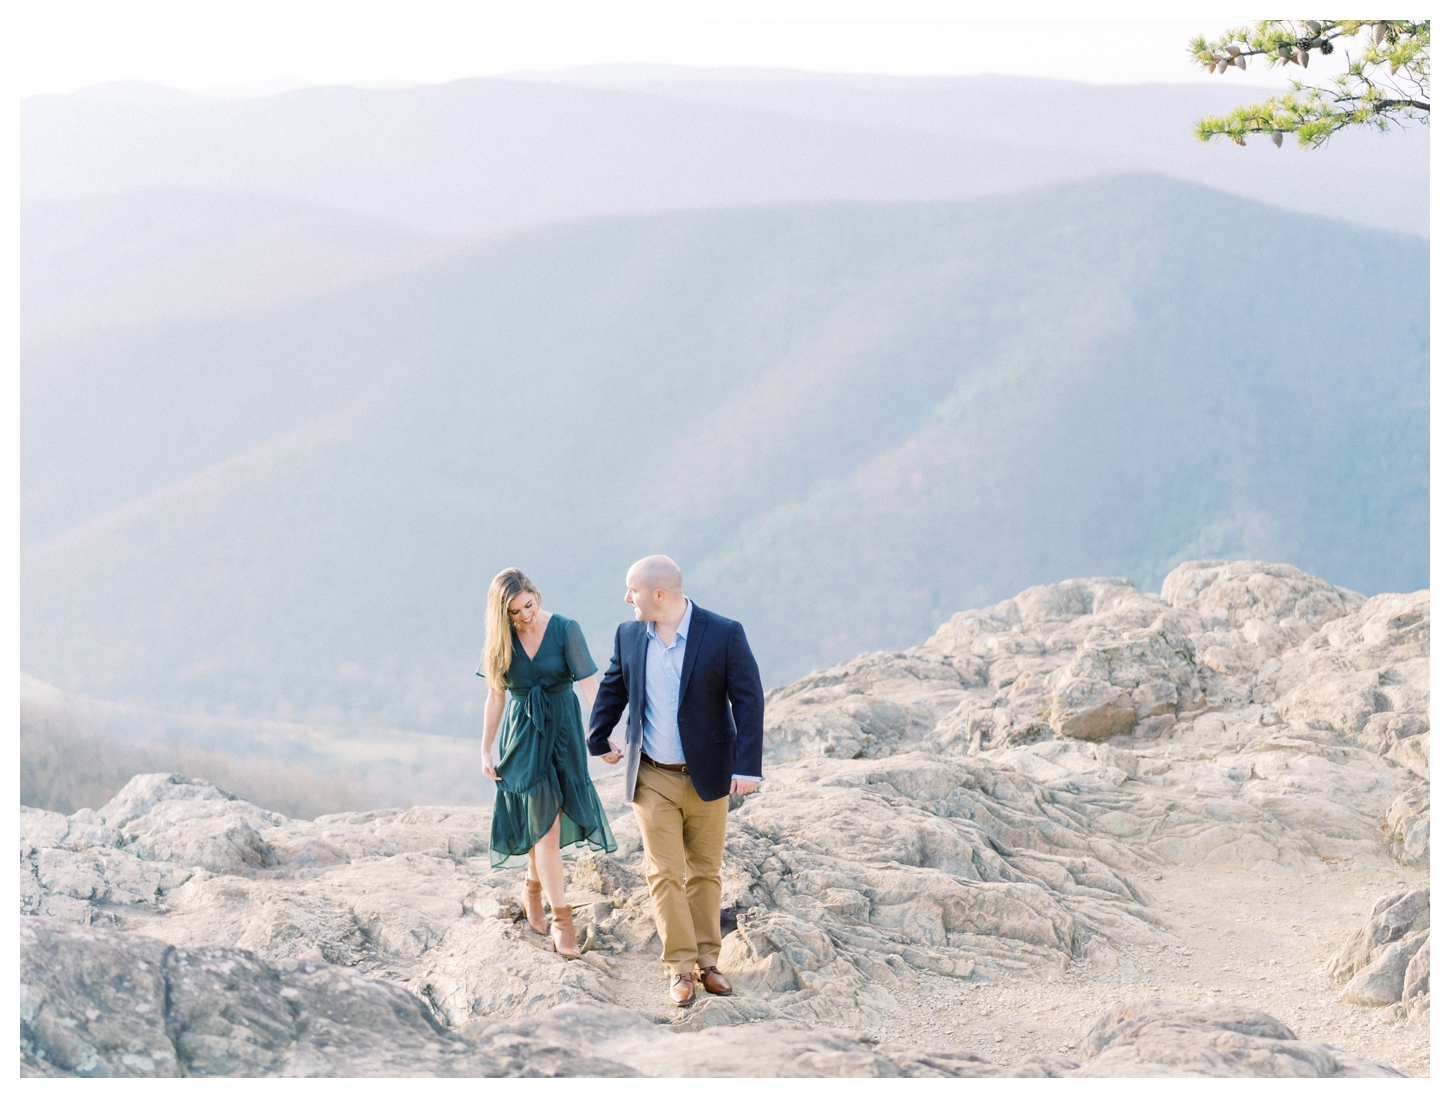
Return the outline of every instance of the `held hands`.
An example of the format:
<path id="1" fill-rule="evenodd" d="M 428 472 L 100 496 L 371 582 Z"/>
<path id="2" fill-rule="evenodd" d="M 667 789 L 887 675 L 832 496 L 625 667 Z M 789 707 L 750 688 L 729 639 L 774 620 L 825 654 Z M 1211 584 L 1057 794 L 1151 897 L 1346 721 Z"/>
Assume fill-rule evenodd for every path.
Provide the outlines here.
<path id="1" fill-rule="evenodd" d="M 731 779 L 730 794 L 743 795 L 753 793 L 759 788 L 759 782 L 748 781 L 739 779 Z M 608 741 L 610 750 L 598 757 L 605 763 L 611 765 L 617 764 L 625 757 L 622 750 L 612 739 Z M 485 773 L 490 773 L 489 769 L 485 763 Z"/>

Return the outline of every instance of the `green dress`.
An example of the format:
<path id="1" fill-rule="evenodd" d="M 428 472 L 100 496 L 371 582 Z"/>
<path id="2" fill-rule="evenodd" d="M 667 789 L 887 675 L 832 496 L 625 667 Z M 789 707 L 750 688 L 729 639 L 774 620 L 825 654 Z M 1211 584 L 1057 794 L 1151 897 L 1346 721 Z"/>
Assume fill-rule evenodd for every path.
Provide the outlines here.
<path id="1" fill-rule="evenodd" d="M 508 698 L 498 742 L 499 759 L 489 847 L 492 867 L 525 865 L 528 851 L 545 835 L 561 812 L 560 849 L 586 845 L 611 853 L 617 846 L 588 770 L 584 729 L 573 683 L 597 672 L 578 623 L 553 613 L 535 655 L 531 660 L 514 632 L 511 663 L 507 676 Z M 481 661 L 478 675 L 486 674 Z"/>

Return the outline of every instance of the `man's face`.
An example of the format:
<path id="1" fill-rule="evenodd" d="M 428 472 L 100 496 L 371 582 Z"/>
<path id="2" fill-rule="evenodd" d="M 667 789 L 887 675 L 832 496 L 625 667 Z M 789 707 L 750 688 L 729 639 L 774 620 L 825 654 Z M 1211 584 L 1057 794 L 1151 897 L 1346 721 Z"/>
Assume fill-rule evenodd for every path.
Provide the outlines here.
<path id="1" fill-rule="evenodd" d="M 662 589 L 648 589 L 632 569 L 626 576 L 626 589 L 625 602 L 634 607 L 634 613 L 636 621 L 656 621 L 660 618 Z"/>

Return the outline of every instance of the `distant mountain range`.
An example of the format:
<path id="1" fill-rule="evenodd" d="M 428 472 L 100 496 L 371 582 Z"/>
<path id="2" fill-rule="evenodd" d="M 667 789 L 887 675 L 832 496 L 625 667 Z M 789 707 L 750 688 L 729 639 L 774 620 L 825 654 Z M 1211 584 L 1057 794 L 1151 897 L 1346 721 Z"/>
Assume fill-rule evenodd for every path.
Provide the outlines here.
<path id="1" fill-rule="evenodd" d="M 914 644 L 949 614 L 1071 575 L 1125 574 L 1151 589 L 1181 559 L 1219 555 L 1285 560 L 1366 594 L 1428 585 L 1428 245 L 1425 240 L 1289 212 L 1172 179 L 1140 175 L 1085 180 L 974 201 L 822 202 L 618 216 L 512 232 L 427 259 L 404 239 L 405 266 L 246 310 L 141 321 L 28 348 L 22 378 L 22 658 L 26 670 L 68 691 L 216 716 L 476 734 L 482 592 L 499 567 L 521 565 L 542 585 L 547 605 L 579 619 L 603 664 L 630 560 L 654 550 L 677 556 L 700 603 L 742 620 L 772 684 L 863 650 Z M 116 186 L 207 185 L 234 168 L 233 181 L 436 232 L 469 208 L 490 219 L 487 193 L 522 194 L 548 174 L 568 194 L 591 195 L 593 183 L 545 156 L 454 198 L 380 186 L 389 171 L 423 182 L 442 138 L 394 101 L 333 89 L 241 104 L 155 106 L 146 137 L 116 105 L 117 140 L 86 149 L 90 123 L 73 122 L 70 143 L 35 141 L 38 112 L 75 106 L 32 103 L 25 125 L 27 192 L 81 191 L 110 172 Z M 392 134 L 415 133 L 415 145 L 353 141 L 348 112 L 360 101 L 396 104 Z M 468 84 L 449 122 L 466 137 L 479 116 Z M 328 124 L 288 131 L 288 111 L 334 109 Z M 181 131 L 207 154 L 191 161 L 166 142 Z M 285 179 L 314 180 L 328 194 L 285 194 Z M 657 146 L 684 165 L 699 149 Z M 577 134 L 612 132 L 613 122 L 580 123 Z M 536 217 L 526 195 L 507 217 Z M 690 105 L 661 99 L 656 118 Z M 387 250 L 368 243 L 364 267 Z"/>
<path id="2" fill-rule="evenodd" d="M 444 240 L 329 207 L 271 195 L 158 188 L 94 198 L 38 201 L 25 207 L 20 236 L 21 304 L 25 342 L 53 342 L 90 330 L 175 317 L 223 314 L 332 289 L 437 254 L 448 246 Z"/>
<path id="3" fill-rule="evenodd" d="M 218 99 L 149 85 L 109 84 L 66 96 L 35 96 L 21 103 L 22 334 L 29 345 L 113 324 L 212 314 L 335 287 L 435 251 L 437 244 L 553 223 L 633 213 L 794 202 L 959 200 L 1092 177 L 1147 171 L 1195 182 L 1282 207 L 1396 231 L 1428 233 L 1429 131 L 1341 134 L 1320 151 L 1201 144 L 1191 135 L 1194 118 L 1264 94 L 1227 76 L 1215 84 L 1104 86 L 997 76 L 921 78 L 625 66 L 398 89 L 308 88 L 249 100 Z"/>
<path id="4" fill-rule="evenodd" d="M 624 66 L 518 79 L 477 79 L 403 89 L 311 88 L 250 100 L 224 100 L 141 85 L 107 85 L 72 95 L 31 97 L 21 107 L 21 200 L 91 197 L 159 187 L 264 193 L 332 206 L 430 234 L 468 236 L 596 216 L 710 206 L 828 200 L 890 201 L 959 199 L 1104 174 L 1149 170 L 1295 209 L 1400 230 L 1428 233 L 1428 129 L 1417 126 L 1393 135 L 1342 133 L 1320 151 L 1200 144 L 1192 133 L 1195 118 L 1265 94 L 1230 77 L 1213 84 L 1105 86 L 998 76 L 919 78 Z"/>

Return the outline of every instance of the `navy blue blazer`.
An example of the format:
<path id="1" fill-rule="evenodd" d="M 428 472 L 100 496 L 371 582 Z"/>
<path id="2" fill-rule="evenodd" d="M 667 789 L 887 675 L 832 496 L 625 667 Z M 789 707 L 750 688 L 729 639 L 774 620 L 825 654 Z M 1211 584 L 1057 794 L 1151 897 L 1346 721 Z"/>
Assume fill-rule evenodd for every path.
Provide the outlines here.
<path id="1" fill-rule="evenodd" d="M 713 800 L 728 795 L 732 774 L 762 775 L 764 693 L 756 662 L 741 624 L 694 605 L 682 668 L 678 721 L 683 752 L 693 785 L 702 800 Z M 617 627 L 610 665 L 603 677 L 590 718 L 588 746 L 592 756 L 609 752 L 608 740 L 627 705 L 629 714 L 626 730 L 626 801 L 633 800 L 642 746 L 646 644 L 648 640 L 645 622 L 629 621 Z"/>

